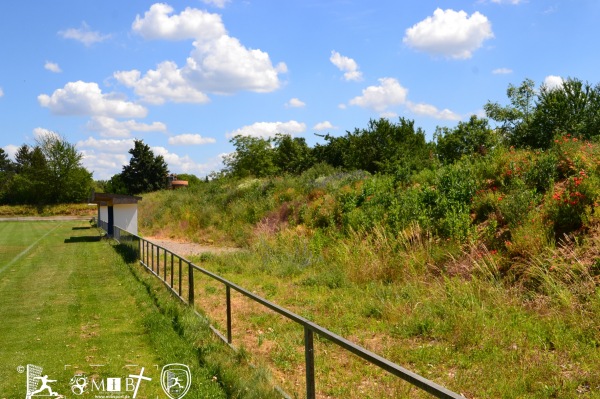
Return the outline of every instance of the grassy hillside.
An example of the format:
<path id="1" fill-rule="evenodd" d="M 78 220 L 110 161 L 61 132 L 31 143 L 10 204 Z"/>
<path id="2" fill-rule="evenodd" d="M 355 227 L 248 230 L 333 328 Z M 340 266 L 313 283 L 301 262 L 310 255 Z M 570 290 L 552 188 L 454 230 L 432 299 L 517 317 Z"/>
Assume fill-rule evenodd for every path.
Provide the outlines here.
<path id="1" fill-rule="evenodd" d="M 469 397 L 600 397 L 600 213 L 600 145 L 566 136 L 556 140 L 548 151 L 502 149 L 419 172 L 411 177 L 338 171 L 320 164 L 298 176 L 238 180 L 220 179 L 178 191 L 165 191 L 145 195 L 140 205 L 139 223 L 142 233 L 219 245 L 238 245 L 248 251 L 195 259 L 204 266 L 404 366 Z M 236 338 L 278 372 L 280 384 L 290 392 L 301 392 L 302 342 L 290 328 L 241 304 Z M 364 366 L 324 344 L 334 365 L 317 360 L 319 394 L 340 397 L 419 396 L 415 392 L 384 375 L 364 370 Z M 207 287 L 206 298 L 217 293 Z"/>

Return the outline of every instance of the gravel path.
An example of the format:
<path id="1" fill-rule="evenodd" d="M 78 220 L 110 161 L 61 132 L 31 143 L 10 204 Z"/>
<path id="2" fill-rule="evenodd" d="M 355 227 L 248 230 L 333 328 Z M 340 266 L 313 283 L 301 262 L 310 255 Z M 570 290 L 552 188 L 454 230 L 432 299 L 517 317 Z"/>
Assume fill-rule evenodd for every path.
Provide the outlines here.
<path id="1" fill-rule="evenodd" d="M 173 240 L 164 239 L 153 237 L 143 237 L 147 240 L 169 250 L 176 254 L 184 257 L 194 255 L 200 255 L 204 253 L 222 254 L 240 251 L 240 248 L 226 247 L 222 247 L 208 246 L 195 243 L 191 243 Z"/>

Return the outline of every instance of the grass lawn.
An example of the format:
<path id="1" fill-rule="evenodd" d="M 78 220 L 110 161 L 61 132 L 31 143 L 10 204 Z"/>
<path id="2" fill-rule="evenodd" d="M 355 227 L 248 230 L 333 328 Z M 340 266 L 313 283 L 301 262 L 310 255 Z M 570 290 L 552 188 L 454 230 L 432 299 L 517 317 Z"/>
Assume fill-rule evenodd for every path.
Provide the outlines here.
<path id="1" fill-rule="evenodd" d="M 52 389 L 68 397 L 74 397 L 68 381 L 78 372 L 85 373 L 89 379 L 124 378 L 131 374 L 139 374 L 141 367 L 145 368 L 144 375 L 153 379 L 140 384 L 137 398 L 167 398 L 160 386 L 160 370 L 166 363 L 187 363 L 192 370 L 193 384 L 185 398 L 218 398 L 228 396 L 213 369 L 206 365 L 200 366 L 198 350 L 182 336 L 182 332 L 172 328 L 174 314 L 156 308 L 160 300 L 152 296 L 153 288 L 143 284 L 143 278 L 104 240 L 100 240 L 98 230 L 89 228 L 87 222 L 0 222 L 0 352 L 0 398 L 17 398 L 26 396 L 26 376 L 18 371 L 19 366 L 30 364 L 42 366 L 44 374 L 57 381 L 51 384 Z M 94 397 L 105 392 L 87 392 L 86 397 Z"/>

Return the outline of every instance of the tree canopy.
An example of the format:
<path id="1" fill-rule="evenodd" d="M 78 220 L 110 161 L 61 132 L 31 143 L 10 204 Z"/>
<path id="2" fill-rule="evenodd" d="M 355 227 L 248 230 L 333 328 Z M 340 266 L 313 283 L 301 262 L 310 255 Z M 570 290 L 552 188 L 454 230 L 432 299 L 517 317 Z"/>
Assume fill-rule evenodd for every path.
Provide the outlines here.
<path id="1" fill-rule="evenodd" d="M 134 195 L 166 188 L 167 184 L 168 167 L 162 155 L 155 156 L 150 147 L 141 140 L 134 140 L 134 147 L 128 151 L 132 156 L 128 165 L 123 166 L 120 177 L 111 179 L 111 183 L 115 179 L 114 183 L 119 185 L 122 183 L 126 189 L 128 194 Z"/>
<path id="2" fill-rule="evenodd" d="M 93 183 L 92 174 L 82 166 L 82 154 L 77 151 L 74 145 L 68 142 L 65 138 L 53 133 L 48 133 L 37 138 L 34 148 L 24 144 L 17 150 L 14 163 L 10 162 L 6 156 L 0 155 L 0 172 L 3 176 L 4 183 L 0 187 L 0 199 L 1 203 L 18 204 L 48 204 L 82 202 L 88 198 Z"/>
<path id="3" fill-rule="evenodd" d="M 517 147 L 544 149 L 551 147 L 555 135 L 568 134 L 576 138 L 589 139 L 600 134 L 600 85 L 593 86 L 589 83 L 573 78 L 568 78 L 555 88 L 543 85 L 536 91 L 534 81 L 528 79 L 524 80 L 520 86 L 509 85 L 507 94 L 511 105 L 502 106 L 495 102 L 489 102 L 484 106 L 487 116 L 500 124 L 499 129 L 508 143 Z"/>

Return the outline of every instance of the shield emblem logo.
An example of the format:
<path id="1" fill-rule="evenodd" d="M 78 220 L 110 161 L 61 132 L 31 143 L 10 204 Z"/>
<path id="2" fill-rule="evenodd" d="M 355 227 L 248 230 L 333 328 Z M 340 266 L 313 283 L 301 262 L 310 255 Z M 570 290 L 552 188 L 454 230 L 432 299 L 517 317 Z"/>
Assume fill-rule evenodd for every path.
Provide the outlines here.
<path id="1" fill-rule="evenodd" d="M 191 385 L 191 373 L 189 368 L 186 364 L 171 364 L 165 365 L 162 369 L 160 380 L 163 391 L 172 399 L 180 399 L 187 393 Z"/>

